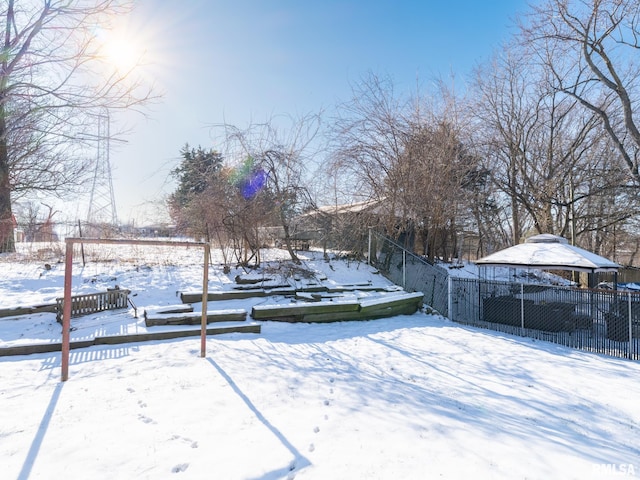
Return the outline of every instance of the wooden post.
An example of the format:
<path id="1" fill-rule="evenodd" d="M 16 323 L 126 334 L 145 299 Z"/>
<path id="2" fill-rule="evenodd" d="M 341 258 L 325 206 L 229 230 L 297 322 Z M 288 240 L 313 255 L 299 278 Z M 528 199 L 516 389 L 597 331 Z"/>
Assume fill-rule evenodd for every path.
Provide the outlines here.
<path id="1" fill-rule="evenodd" d="M 201 356 L 202 358 L 206 357 L 206 341 L 207 319 L 208 286 L 208 278 L 209 262 L 210 246 L 208 242 L 204 246 L 203 280 L 202 310 L 201 327 Z"/>
<path id="2" fill-rule="evenodd" d="M 61 372 L 61 382 L 68 380 L 70 340 L 71 297 L 72 276 L 73 254 L 73 241 L 66 241 L 64 291 L 63 311 L 62 334 Z"/>

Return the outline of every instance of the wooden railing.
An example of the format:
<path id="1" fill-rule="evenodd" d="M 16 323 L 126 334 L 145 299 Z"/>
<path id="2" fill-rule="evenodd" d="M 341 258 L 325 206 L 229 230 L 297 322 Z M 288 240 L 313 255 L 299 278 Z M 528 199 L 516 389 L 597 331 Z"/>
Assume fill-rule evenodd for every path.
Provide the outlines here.
<path id="1" fill-rule="evenodd" d="M 71 317 L 77 317 L 107 310 L 127 308 L 128 302 L 128 296 L 131 291 L 124 289 L 110 289 L 105 292 L 94 293 L 74 296 L 71 297 Z M 57 298 L 57 318 L 58 322 L 62 321 L 64 302 L 64 298 Z"/>

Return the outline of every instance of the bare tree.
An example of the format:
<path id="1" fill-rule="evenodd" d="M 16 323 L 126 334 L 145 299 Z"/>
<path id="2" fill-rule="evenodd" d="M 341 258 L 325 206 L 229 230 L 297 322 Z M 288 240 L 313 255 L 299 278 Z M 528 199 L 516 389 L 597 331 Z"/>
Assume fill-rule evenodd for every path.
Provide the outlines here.
<path id="1" fill-rule="evenodd" d="M 509 206 L 510 218 L 510 244 L 518 244 L 525 227 L 524 211 L 518 200 L 518 190 L 522 182 L 519 176 L 519 160 L 527 149 L 528 131 L 532 123 L 536 122 L 536 109 L 531 106 L 526 94 L 526 72 L 519 67 L 521 61 L 508 50 L 477 70 L 474 83 L 477 100 L 472 108 L 472 114 L 478 121 L 476 131 L 479 136 L 475 141 L 484 147 L 484 157 L 498 187 L 506 195 Z"/>
<path id="2" fill-rule="evenodd" d="M 459 230 L 465 227 L 466 212 L 470 204 L 466 202 L 468 189 L 471 185 L 470 178 L 477 169 L 477 160 L 461 140 L 462 133 L 452 117 L 433 118 L 429 123 L 422 120 L 422 126 L 414 125 L 407 140 L 401 168 L 406 171 L 401 189 L 404 204 L 411 213 L 412 227 L 417 234 L 416 250 L 432 259 L 438 257 L 447 261 L 458 253 L 457 242 Z"/>
<path id="3" fill-rule="evenodd" d="M 456 96 L 442 85 L 432 96 L 421 95 L 419 91 L 413 96 L 398 97 L 390 80 L 369 74 L 354 90 L 354 98 L 342 107 L 334 128 L 336 145 L 332 167 L 352 181 L 352 192 L 364 193 L 365 198 L 377 201 L 378 226 L 384 228 L 388 235 L 404 240 L 406 246 L 432 258 L 436 256 L 448 259 L 457 253 L 458 229 L 463 228 L 470 209 L 465 185 L 470 186 L 465 180 L 477 167 L 476 157 L 470 151 L 463 138 L 465 127 L 459 116 Z"/>
<path id="4" fill-rule="evenodd" d="M 265 227 L 274 223 L 274 201 L 272 193 L 264 187 L 264 173 L 251 157 L 247 157 L 241 164 L 225 167 L 218 182 L 211 185 L 205 195 L 215 204 L 209 215 L 218 217 L 224 229 L 225 235 L 232 245 L 232 250 L 239 265 L 249 266 L 251 261 L 255 265 L 259 265 L 261 261 L 260 249 L 262 245 L 261 230 Z"/>
<path id="5" fill-rule="evenodd" d="M 402 159 L 406 137 L 409 127 L 406 117 L 407 113 L 412 113 L 409 99 L 397 98 L 392 81 L 371 73 L 353 88 L 353 98 L 348 102 L 340 106 L 339 113 L 333 124 L 333 153 L 330 167 L 336 176 L 348 181 L 345 201 L 374 201 L 385 204 L 385 208 L 379 210 L 380 223 L 390 235 L 400 234 L 408 222 L 409 214 L 400 200 L 401 189 L 398 183 L 406 171 L 398 167 Z"/>
<path id="6" fill-rule="evenodd" d="M 45 203 L 38 204 L 31 201 L 24 205 L 19 205 L 18 209 L 23 211 L 22 217 L 26 219 L 23 225 L 25 240 L 31 242 L 48 242 L 57 241 L 58 237 L 54 232 L 54 226 L 53 218 L 58 211 L 52 206 Z M 41 211 L 40 206 L 46 207 L 48 211 L 44 214 Z"/>
<path id="7" fill-rule="evenodd" d="M 251 198 L 262 186 L 267 190 L 271 200 L 275 216 L 283 230 L 283 241 L 292 260 L 296 263 L 300 263 L 293 247 L 293 222 L 296 216 L 316 205 L 309 190 L 309 167 L 313 164 L 319 147 L 316 143 L 321 124 L 321 114 L 309 114 L 298 117 L 274 118 L 262 124 L 255 124 L 243 129 L 230 125 L 223 125 L 227 149 L 249 158 L 252 166 L 250 175 L 246 176 L 244 191 L 246 198 Z"/>
<path id="8" fill-rule="evenodd" d="M 35 190 L 59 195 L 81 182 L 82 175 L 87 171 L 82 139 L 90 139 L 96 113 L 109 109 L 134 107 L 152 99 L 151 90 L 130 70 L 123 70 L 109 64 L 99 31 L 108 31 L 116 20 L 130 11 L 133 2 L 126 0 L 46 0 L 39 2 L 27 0 L 6 0 L 0 8 L 0 16 L 3 20 L 2 53 L 0 60 L 0 252 L 14 250 L 11 222 L 12 214 L 12 195 L 18 196 Z"/>
<path id="9" fill-rule="evenodd" d="M 596 226 L 625 221 L 629 214 L 619 209 L 607 209 L 623 192 L 624 177 L 620 177 L 620 169 L 615 167 L 616 152 L 609 149 L 610 141 L 603 130 L 600 117 L 592 111 L 580 109 L 580 102 L 573 97 L 551 87 L 553 76 L 546 67 L 537 64 L 522 47 L 510 45 L 487 66 L 478 70 L 474 86 L 477 100 L 473 113 L 478 120 L 477 141 L 484 146 L 486 165 L 492 173 L 492 180 L 510 204 L 510 227 L 512 234 L 508 244 L 516 244 L 528 232 L 560 234 L 575 239 Z M 586 234 L 583 242 L 589 241 Z"/>
<path id="10" fill-rule="evenodd" d="M 640 186 L 640 130 L 637 115 L 637 104 L 640 99 L 640 65 L 637 61 L 637 55 L 640 48 L 640 5 L 637 0 L 548 0 L 534 8 L 528 25 L 523 28 L 523 37 L 528 47 L 536 53 L 541 64 L 551 72 L 553 88 L 574 98 L 584 107 L 599 117 L 605 130 L 610 137 L 626 167 L 632 181 Z"/>

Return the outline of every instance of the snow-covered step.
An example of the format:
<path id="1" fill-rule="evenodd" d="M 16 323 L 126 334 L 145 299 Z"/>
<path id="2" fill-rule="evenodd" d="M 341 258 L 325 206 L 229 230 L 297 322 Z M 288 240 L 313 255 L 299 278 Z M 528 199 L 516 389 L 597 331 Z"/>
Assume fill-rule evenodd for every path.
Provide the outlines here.
<path id="1" fill-rule="evenodd" d="M 152 326 L 171 325 L 196 325 L 201 323 L 202 319 L 202 312 L 189 312 L 147 314 L 145 310 L 145 325 L 148 327 Z M 218 310 L 208 311 L 206 316 L 207 320 L 207 324 L 214 322 L 222 322 L 245 321 L 247 316 L 247 311 L 243 309 L 226 309 Z"/>

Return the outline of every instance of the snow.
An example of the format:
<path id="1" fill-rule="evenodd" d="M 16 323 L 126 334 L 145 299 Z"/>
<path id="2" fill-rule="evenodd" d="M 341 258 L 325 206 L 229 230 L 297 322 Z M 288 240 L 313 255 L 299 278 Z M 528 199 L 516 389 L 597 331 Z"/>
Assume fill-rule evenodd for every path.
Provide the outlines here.
<path id="1" fill-rule="evenodd" d="M 526 242 L 501 250 L 478 260 L 477 265 L 496 266 L 526 267 L 550 270 L 569 270 L 589 272 L 602 271 L 617 271 L 621 266 L 599 255 L 569 244 L 567 240 L 558 236 L 547 234 L 541 234 L 529 238 Z"/>
<path id="2" fill-rule="evenodd" d="M 69 381 L 60 382 L 60 353 L 0 357 L 0 455 L 3 478 L 14 479 L 289 479 L 595 479 L 640 476 L 640 381 L 640 363 L 581 352 L 552 344 L 458 325 L 438 316 L 418 313 L 378 320 L 321 324 L 262 323 L 261 334 L 238 333 L 207 337 L 207 357 L 200 358 L 199 338 L 98 346 L 71 351 Z M 199 290 L 203 270 L 194 251 L 192 261 L 118 262 L 97 263 L 74 269 L 74 294 L 102 291 L 117 284 L 132 291 L 138 308 L 175 306 L 178 292 Z M 0 308 L 51 302 L 62 293 L 63 264 L 55 264 L 47 271 L 37 262 L 25 263 L 4 257 L 0 262 Z M 312 282 L 326 274 L 326 283 L 389 286 L 388 282 L 363 263 L 334 260 L 327 263 L 310 251 L 303 260 L 316 279 L 284 276 L 291 285 Z M 0 318 L 0 347 L 60 341 L 60 327 L 52 313 Z M 73 319 L 72 339 L 149 330 L 130 308 Z M 282 296 L 208 303 L 208 310 L 242 308 L 249 312 L 254 305 L 291 302 Z M 210 290 L 230 290 L 239 269 L 225 275 L 217 264 L 210 268 Z M 361 291 L 347 294 L 375 298 L 375 292 Z"/>
<path id="3" fill-rule="evenodd" d="M 371 299 L 360 302 L 361 308 L 369 307 L 373 306 L 382 305 L 394 300 L 407 300 L 416 299 L 418 302 L 425 295 L 421 292 L 407 293 L 402 294 L 396 292 L 395 294 L 385 295 L 378 298 Z"/>

